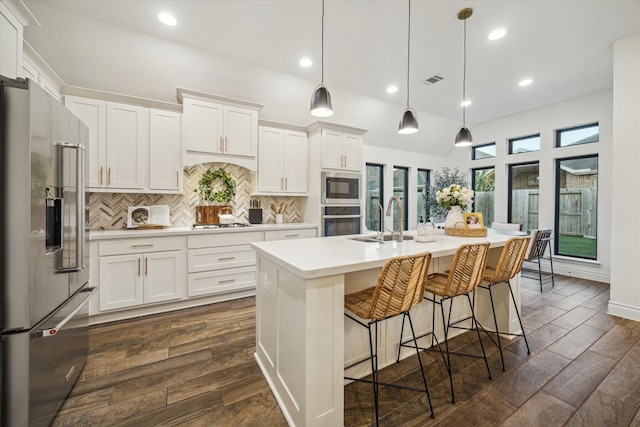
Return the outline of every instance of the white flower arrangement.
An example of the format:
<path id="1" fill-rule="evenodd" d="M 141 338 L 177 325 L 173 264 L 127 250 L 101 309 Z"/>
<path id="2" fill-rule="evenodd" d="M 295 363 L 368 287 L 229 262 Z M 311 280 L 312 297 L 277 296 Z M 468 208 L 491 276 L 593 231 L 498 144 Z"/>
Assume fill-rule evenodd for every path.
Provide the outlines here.
<path id="1" fill-rule="evenodd" d="M 450 210 L 452 206 L 460 206 L 463 211 L 470 207 L 474 196 L 474 191 L 456 184 L 454 184 L 436 192 L 436 198 L 438 206 Z"/>

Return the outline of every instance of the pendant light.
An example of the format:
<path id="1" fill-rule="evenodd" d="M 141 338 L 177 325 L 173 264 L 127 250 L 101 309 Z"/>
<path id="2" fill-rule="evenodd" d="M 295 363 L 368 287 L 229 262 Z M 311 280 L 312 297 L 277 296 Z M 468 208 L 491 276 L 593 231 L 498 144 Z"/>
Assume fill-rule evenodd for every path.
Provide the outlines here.
<path id="1" fill-rule="evenodd" d="M 466 113 L 465 109 L 466 93 L 466 21 L 473 13 L 473 8 L 464 8 L 458 14 L 458 19 L 464 21 L 464 31 L 463 54 L 463 90 L 462 94 L 463 106 L 463 123 L 455 138 L 455 147 L 462 147 L 472 145 L 472 136 L 470 131 L 466 126 Z"/>
<path id="2" fill-rule="evenodd" d="M 399 128 L 398 132 L 401 134 L 412 134 L 418 132 L 418 121 L 414 110 L 409 107 L 409 84 L 410 44 L 411 13 L 411 0 L 408 0 L 408 31 L 407 54 L 407 106 L 403 113 L 402 117 L 399 124 Z"/>
<path id="3" fill-rule="evenodd" d="M 321 82 L 315 89 L 312 95 L 310 105 L 310 111 L 313 116 L 320 117 L 330 117 L 333 113 L 333 107 L 330 93 L 324 84 L 324 0 L 322 0 L 322 26 L 321 59 Z"/>

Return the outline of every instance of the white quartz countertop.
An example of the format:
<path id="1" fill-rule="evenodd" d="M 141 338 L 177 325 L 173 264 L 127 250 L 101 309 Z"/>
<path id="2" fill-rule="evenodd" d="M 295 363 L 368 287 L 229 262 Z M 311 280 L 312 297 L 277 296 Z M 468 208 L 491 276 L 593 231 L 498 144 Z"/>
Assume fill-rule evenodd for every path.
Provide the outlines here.
<path id="1" fill-rule="evenodd" d="M 489 229 L 488 236 L 479 238 L 474 238 L 447 236 L 440 230 L 435 231 L 436 240 L 432 242 L 421 243 L 413 240 L 408 240 L 401 242 L 390 241 L 383 243 L 354 241 L 349 238 L 355 236 L 344 236 L 302 239 L 290 241 L 269 241 L 252 243 L 252 247 L 256 250 L 258 254 L 267 257 L 298 276 L 307 279 L 381 267 L 387 259 L 398 256 L 414 254 L 427 251 L 432 253 L 433 258 L 453 255 L 458 247 L 463 244 L 489 241 L 492 247 L 502 247 L 511 236 Z M 406 231 L 404 235 L 415 235 L 416 231 Z M 367 235 L 375 237 L 375 232 Z"/>
<path id="2" fill-rule="evenodd" d="M 146 237 L 172 236 L 202 234 L 237 233 L 259 231 L 269 231 L 317 228 L 317 224 L 305 223 L 284 223 L 282 224 L 253 224 L 249 227 L 229 228 L 207 229 L 193 229 L 190 227 L 170 227 L 162 229 L 152 229 L 146 230 L 128 229 L 116 230 L 94 231 L 90 231 L 90 240 L 99 240 L 129 238 Z"/>

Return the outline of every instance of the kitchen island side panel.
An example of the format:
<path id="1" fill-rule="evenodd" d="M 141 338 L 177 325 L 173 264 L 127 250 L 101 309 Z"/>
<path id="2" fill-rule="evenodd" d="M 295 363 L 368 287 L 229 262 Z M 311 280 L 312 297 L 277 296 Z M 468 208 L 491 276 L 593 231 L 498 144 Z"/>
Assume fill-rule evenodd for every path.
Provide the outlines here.
<path id="1" fill-rule="evenodd" d="M 289 424 L 297 426 L 343 426 L 343 360 L 344 348 L 342 331 L 344 324 L 342 308 L 344 295 L 344 275 L 337 275 L 305 280 L 278 266 L 271 260 L 258 255 L 256 315 L 257 313 L 256 358 Z"/>

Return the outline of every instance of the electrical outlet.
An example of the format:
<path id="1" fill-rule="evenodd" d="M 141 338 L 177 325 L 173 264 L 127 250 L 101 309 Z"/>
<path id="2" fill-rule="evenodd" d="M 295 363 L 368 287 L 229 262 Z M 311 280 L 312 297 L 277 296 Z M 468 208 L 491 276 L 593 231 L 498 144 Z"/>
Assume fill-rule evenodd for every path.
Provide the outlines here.
<path id="1" fill-rule="evenodd" d="M 269 289 L 269 277 L 267 273 L 263 273 L 263 287 L 268 293 Z"/>

